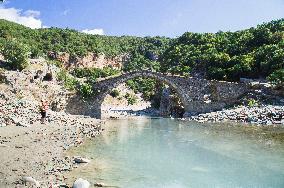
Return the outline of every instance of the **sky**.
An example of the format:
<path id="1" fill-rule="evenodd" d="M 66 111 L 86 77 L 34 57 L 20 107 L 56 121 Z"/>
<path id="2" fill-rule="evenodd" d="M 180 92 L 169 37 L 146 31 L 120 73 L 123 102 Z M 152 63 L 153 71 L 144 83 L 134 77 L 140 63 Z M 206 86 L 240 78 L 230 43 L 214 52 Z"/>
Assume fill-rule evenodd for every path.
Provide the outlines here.
<path id="1" fill-rule="evenodd" d="M 284 18 L 284 0 L 7 0 L 0 4 L 0 18 L 10 20 L 32 28 L 55 27 L 75 29 L 79 31 L 91 34 L 95 34 L 117 36 L 127 35 L 138 36 L 158 36 L 177 37 L 181 35 L 185 32 L 202 32 L 235 31 L 253 27 L 259 24 L 273 20 Z"/>

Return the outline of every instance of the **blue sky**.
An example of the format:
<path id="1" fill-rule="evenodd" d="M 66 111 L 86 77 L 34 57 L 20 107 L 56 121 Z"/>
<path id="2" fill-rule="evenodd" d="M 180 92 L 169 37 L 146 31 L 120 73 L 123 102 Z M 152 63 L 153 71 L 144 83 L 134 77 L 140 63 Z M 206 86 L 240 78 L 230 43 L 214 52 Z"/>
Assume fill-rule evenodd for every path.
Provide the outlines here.
<path id="1" fill-rule="evenodd" d="M 185 31 L 199 32 L 235 31 L 255 26 L 258 24 L 276 19 L 284 18 L 284 0 L 8 0 L 0 6 L 0 18 L 11 20 L 33 28 L 44 27 L 51 27 L 70 28 L 85 32 L 119 36 L 124 35 L 147 36 L 157 36 L 155 35 L 174 37 L 182 35 Z"/>

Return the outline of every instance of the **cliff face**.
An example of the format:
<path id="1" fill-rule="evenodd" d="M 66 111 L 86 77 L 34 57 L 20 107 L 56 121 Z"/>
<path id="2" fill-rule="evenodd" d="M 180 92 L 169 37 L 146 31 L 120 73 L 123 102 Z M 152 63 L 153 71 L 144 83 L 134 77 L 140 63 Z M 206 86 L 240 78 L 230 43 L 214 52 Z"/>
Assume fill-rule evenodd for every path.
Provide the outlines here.
<path id="1" fill-rule="evenodd" d="M 103 54 L 98 54 L 89 52 L 86 56 L 82 57 L 74 57 L 70 56 L 70 54 L 63 52 L 64 53 L 59 53 L 49 52 L 48 55 L 51 58 L 59 61 L 63 63 L 63 65 L 66 69 L 81 68 L 87 67 L 88 68 L 96 68 L 111 67 L 115 69 L 121 69 L 123 64 L 127 61 L 128 57 L 127 54 L 120 55 L 115 57 L 107 57 Z"/>

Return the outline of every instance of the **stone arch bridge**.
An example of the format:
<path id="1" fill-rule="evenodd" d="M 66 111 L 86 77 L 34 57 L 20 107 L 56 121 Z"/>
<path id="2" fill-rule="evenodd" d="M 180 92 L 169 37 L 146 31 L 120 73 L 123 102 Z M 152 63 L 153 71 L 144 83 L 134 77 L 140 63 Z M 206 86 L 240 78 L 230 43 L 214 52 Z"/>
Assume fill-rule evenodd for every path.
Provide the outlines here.
<path id="1" fill-rule="evenodd" d="M 240 83 L 236 83 L 220 81 L 202 79 L 193 77 L 184 77 L 148 71 L 139 71 L 135 72 L 131 72 L 120 75 L 115 77 L 107 78 L 103 80 L 96 82 L 93 86 L 93 88 L 96 93 L 92 110 L 95 117 L 100 119 L 102 118 L 101 107 L 105 97 L 115 88 L 119 85 L 131 79 L 138 77 L 153 78 L 161 82 L 166 84 L 176 92 L 180 98 L 185 110 L 184 117 L 219 110 L 226 106 L 234 103 L 238 100 L 241 95 L 245 94 L 248 90 L 247 85 Z"/>

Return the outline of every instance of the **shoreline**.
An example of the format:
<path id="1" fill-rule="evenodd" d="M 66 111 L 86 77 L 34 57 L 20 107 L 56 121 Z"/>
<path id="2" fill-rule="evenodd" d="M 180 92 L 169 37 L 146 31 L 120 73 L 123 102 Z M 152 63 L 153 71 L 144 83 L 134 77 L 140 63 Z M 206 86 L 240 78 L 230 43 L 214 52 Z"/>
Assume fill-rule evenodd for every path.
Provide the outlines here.
<path id="1" fill-rule="evenodd" d="M 200 123 L 224 123 L 228 122 L 237 123 L 243 123 L 260 126 L 277 125 L 284 125 L 284 106 L 280 105 L 263 105 L 259 106 L 240 106 L 232 108 L 224 109 L 219 111 L 209 112 L 182 118 L 164 117 L 159 115 L 158 109 L 149 108 L 142 110 L 137 110 L 137 111 L 125 109 L 121 109 L 117 110 L 117 109 L 107 111 L 108 117 L 105 119 L 129 119 L 141 117 L 156 118 L 168 118 L 184 120 L 189 121 L 194 121 Z"/>
<path id="2" fill-rule="evenodd" d="M 197 115 L 185 119 L 189 120 L 196 121 L 200 123 L 204 123 L 207 122 L 211 123 L 214 122 L 218 122 L 222 123 L 227 122 L 246 123 L 252 125 L 262 126 L 275 125 L 284 125 L 284 106 L 270 105 L 263 105 L 261 106 L 251 106 L 253 107 L 246 106 L 242 106 L 234 108 L 229 109 L 225 109 L 220 111 L 211 112 Z"/>
<path id="3" fill-rule="evenodd" d="M 102 131 L 100 126 L 108 120 L 103 121 L 89 118 L 97 122 L 90 127 L 86 124 L 83 126 L 76 125 L 64 120 L 60 123 L 47 123 L 46 125 L 36 124 L 30 127 L 26 127 L 11 125 L 5 127 L 1 127 L 0 136 L 0 153 L 8 154 L 1 157 L 2 162 L 0 165 L 0 187 L 6 188 L 11 187 L 25 187 L 21 177 L 27 176 L 31 176 L 41 184 L 41 187 L 47 187 L 53 184 L 53 187 L 66 186 L 73 186 L 65 184 L 67 183 L 73 182 L 73 180 L 68 180 L 66 174 L 79 166 L 74 163 L 74 156 L 69 156 L 67 155 L 70 148 L 79 147 L 87 137 L 94 137 Z M 160 117 L 134 116 L 123 117 L 126 118 L 158 118 Z M 262 126 L 272 130 L 276 126 L 272 125 L 267 126 Z M 239 122 L 228 121 L 227 123 L 239 124 Z M 67 119 L 72 117 L 77 119 L 79 117 L 68 115 Z M 252 123 L 250 127 L 256 127 Z M 212 122 L 217 123 L 226 123 L 224 122 Z M 180 119 L 176 119 L 186 121 L 186 119 Z M 249 125 L 246 122 L 245 125 Z"/>

